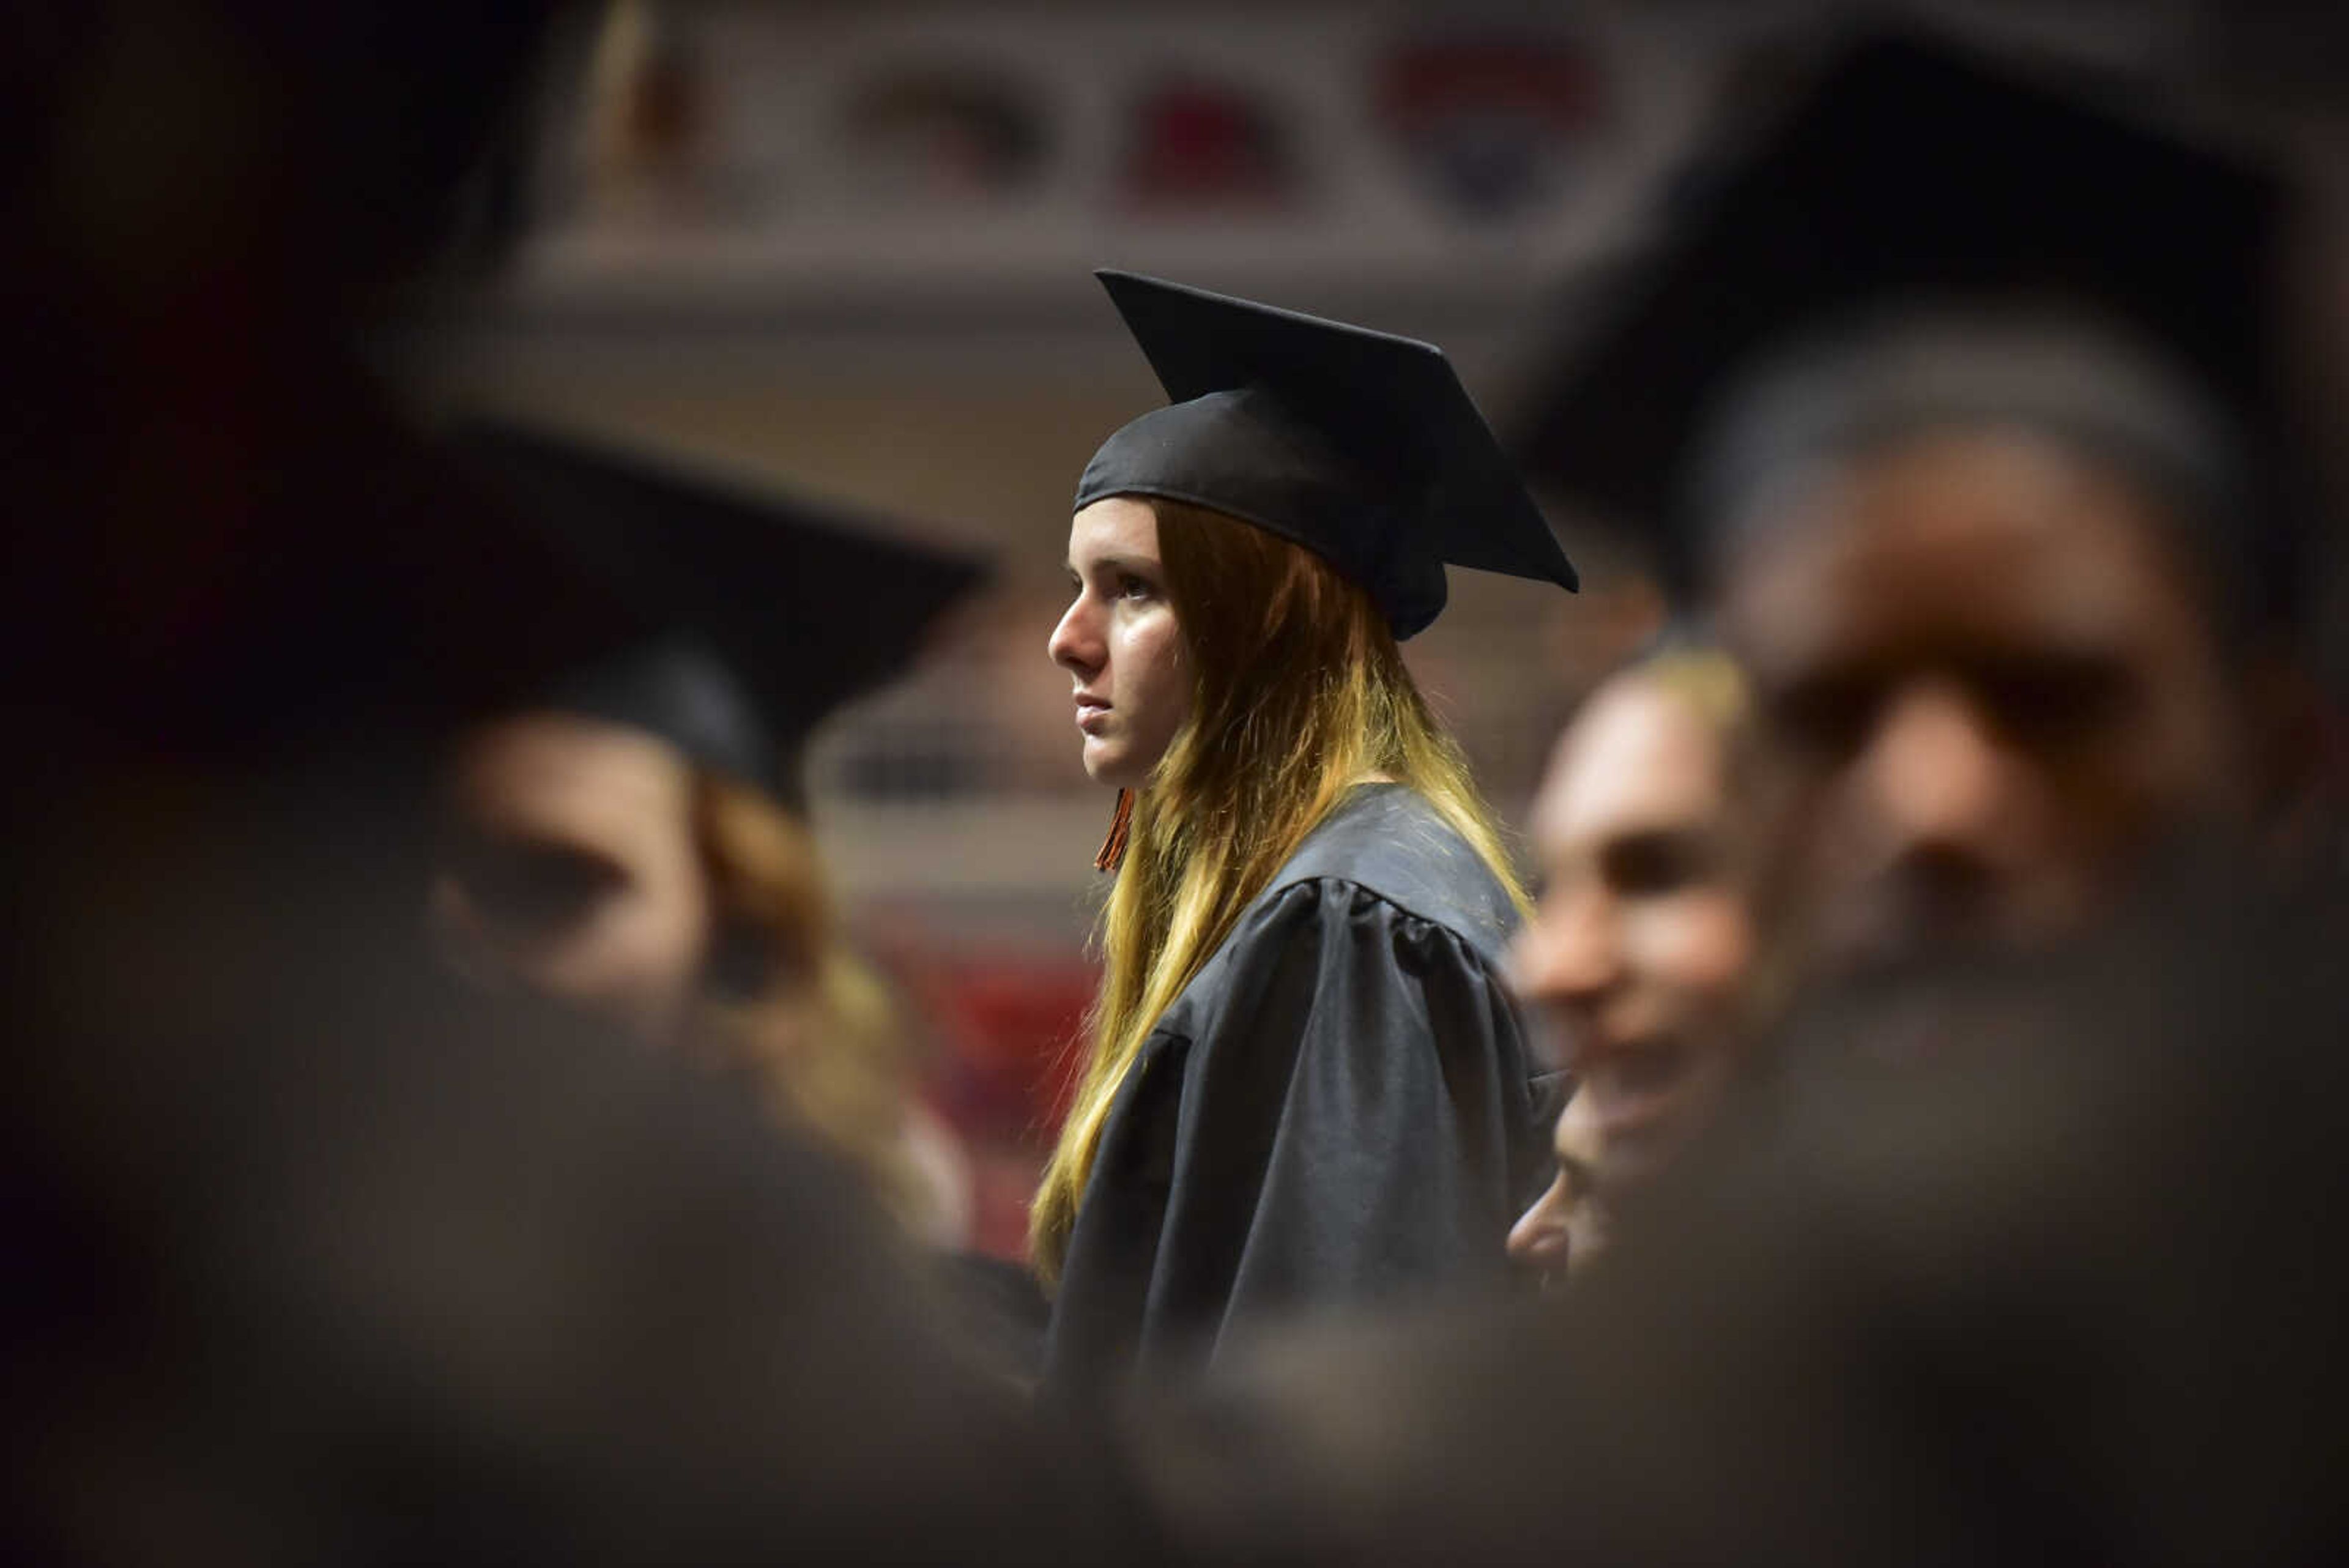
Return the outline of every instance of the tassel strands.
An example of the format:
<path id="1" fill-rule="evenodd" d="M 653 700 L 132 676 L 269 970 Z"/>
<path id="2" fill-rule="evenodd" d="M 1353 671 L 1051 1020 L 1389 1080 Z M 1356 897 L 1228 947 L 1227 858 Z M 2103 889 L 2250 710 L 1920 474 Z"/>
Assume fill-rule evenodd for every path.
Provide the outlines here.
<path id="1" fill-rule="evenodd" d="M 1123 787 L 1119 792 L 1113 816 L 1107 835 L 1094 861 L 1095 870 L 1112 874 L 1120 868 L 1125 853 L 1133 807 L 1133 790 Z"/>

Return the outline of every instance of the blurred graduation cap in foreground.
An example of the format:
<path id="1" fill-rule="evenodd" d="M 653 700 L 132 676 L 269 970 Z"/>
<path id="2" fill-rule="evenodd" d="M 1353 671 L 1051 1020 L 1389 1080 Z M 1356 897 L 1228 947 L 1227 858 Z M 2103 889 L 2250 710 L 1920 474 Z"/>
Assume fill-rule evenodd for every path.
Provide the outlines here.
<path id="1" fill-rule="evenodd" d="M 535 703 L 626 725 L 665 740 L 695 763 L 740 777 L 792 804 L 800 804 L 799 759 L 811 729 L 844 702 L 884 683 L 915 661 L 934 622 L 987 576 L 978 559 L 875 528 L 839 509 L 697 472 L 681 463 L 506 421 L 475 421 L 452 432 L 451 444 L 597 577 L 627 585 L 660 630 L 564 672 L 539 693 Z"/>
<path id="2" fill-rule="evenodd" d="M 1116 495 L 1154 496 L 1199 505 L 1247 522 L 1314 552 L 1370 592 L 1400 639 L 1433 622 L 1446 602 L 1446 564 L 1577 587 L 1577 573 L 1442 351 L 1432 345 L 1132 274 L 1102 270 L 1099 275 L 1174 403 L 1128 423 L 1102 446 L 1081 478 L 1075 508 Z"/>
<path id="3" fill-rule="evenodd" d="M 1878 428 L 1900 412 L 2006 416 L 2074 425 L 2157 462 L 2183 425 L 2245 438 L 2265 428 L 2273 394 L 2267 313 L 2284 193 L 2266 174 L 2199 142 L 2120 117 L 1918 33 L 1877 31 L 1843 38 L 1773 122 L 1715 138 L 1687 171 L 1653 243 L 1626 261 L 1555 357 L 1510 444 L 1535 480 L 1583 510 L 1649 536 L 1676 592 L 1695 587 L 1722 446 L 1768 374 L 1806 351 L 1844 371 L 1839 397 Z M 1895 368 L 1849 349 L 1937 314 L 1943 319 L 2064 325 L 1966 350 L 1963 326 Z M 2201 539 L 2257 577 L 2279 571 L 2271 518 L 2234 513 Z M 2237 477 L 2260 466 L 2238 452 L 2226 462 Z"/>

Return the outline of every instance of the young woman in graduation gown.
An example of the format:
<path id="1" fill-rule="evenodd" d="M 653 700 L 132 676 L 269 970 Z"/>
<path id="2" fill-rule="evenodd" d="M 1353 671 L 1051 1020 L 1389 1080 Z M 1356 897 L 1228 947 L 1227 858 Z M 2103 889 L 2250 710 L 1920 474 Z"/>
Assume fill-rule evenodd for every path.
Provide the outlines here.
<path id="1" fill-rule="evenodd" d="M 1195 1365 L 1250 1324 L 1313 1309 L 1389 1304 L 1499 1277 L 1509 1223 L 1544 1176 L 1539 1085 L 1497 970 L 1526 899 L 1464 760 L 1415 686 L 1397 646 L 1442 607 L 1446 558 L 1573 586 L 1573 572 L 1439 353 L 1424 346 L 1146 279 L 1102 275 L 1176 403 L 1137 420 L 1102 446 L 1080 484 L 1070 546 L 1074 601 L 1051 639 L 1050 654 L 1072 676 L 1089 774 L 1122 791 L 1103 867 L 1116 873 L 1102 926 L 1106 974 L 1091 1022 L 1091 1053 L 1032 1212 L 1033 1256 L 1055 1293 L 1045 1376 L 1058 1389 Z"/>

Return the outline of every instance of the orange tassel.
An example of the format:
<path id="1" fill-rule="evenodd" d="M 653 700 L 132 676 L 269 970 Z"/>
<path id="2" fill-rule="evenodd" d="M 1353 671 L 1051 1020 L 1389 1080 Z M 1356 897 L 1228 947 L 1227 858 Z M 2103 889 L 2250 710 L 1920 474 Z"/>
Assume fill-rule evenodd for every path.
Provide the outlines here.
<path id="1" fill-rule="evenodd" d="M 1096 870 L 1103 872 L 1115 872 L 1121 867 L 1126 847 L 1133 805 L 1133 791 L 1121 788 L 1111 826 L 1094 862 Z"/>

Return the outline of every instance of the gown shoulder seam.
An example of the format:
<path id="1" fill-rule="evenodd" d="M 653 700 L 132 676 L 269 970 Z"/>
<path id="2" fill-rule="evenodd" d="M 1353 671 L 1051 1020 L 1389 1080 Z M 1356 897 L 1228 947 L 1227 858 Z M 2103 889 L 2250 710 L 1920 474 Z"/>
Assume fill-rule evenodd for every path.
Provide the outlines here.
<path id="1" fill-rule="evenodd" d="M 1338 873 L 1311 873 L 1278 882 L 1267 889 L 1262 909 L 1267 913 L 1291 890 L 1331 885 L 1374 900 L 1405 919 L 1441 930 L 1460 941 L 1482 964 L 1482 956 L 1475 951 L 1475 935 L 1464 928 L 1462 919 L 1430 915 L 1374 885 Z"/>

